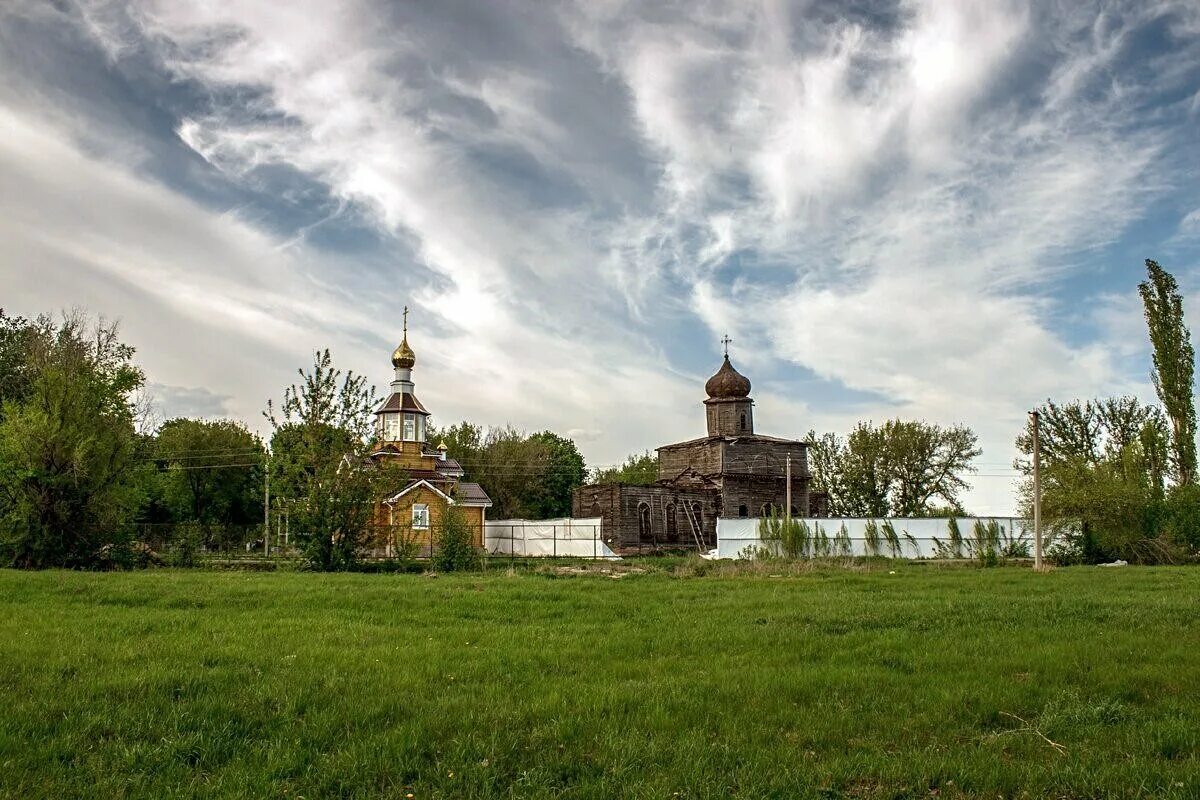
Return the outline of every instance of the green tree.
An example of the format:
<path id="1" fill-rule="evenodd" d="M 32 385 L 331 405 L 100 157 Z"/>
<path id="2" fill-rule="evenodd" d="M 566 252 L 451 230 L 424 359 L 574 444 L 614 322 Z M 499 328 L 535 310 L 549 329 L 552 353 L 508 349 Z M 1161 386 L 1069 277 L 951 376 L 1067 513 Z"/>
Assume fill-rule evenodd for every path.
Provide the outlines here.
<path id="1" fill-rule="evenodd" d="M 22 317 L 10 317 L 0 308 L 0 414 L 3 413 L 4 402 L 23 402 L 30 392 L 33 375 L 33 366 L 29 357 L 34 343 L 39 334 L 40 327 L 45 321 L 40 319 L 37 325 Z"/>
<path id="2" fill-rule="evenodd" d="M 658 462 L 657 457 L 646 450 L 641 454 L 632 454 L 619 466 L 595 470 L 591 477 L 590 484 L 614 484 L 637 485 L 653 483 L 658 479 Z"/>
<path id="3" fill-rule="evenodd" d="M 534 496 L 530 500 L 534 518 L 546 519 L 569 516 L 571 512 L 573 490 L 584 482 L 586 475 L 585 461 L 573 441 L 548 431 L 544 431 L 530 436 L 531 441 L 544 447 L 547 455 L 544 470 Z"/>
<path id="4" fill-rule="evenodd" d="M 274 428 L 273 443 L 280 443 L 280 450 L 272 452 L 270 468 L 279 486 L 289 487 L 288 512 L 295 539 L 312 567 L 326 571 L 352 568 L 369 531 L 375 501 L 386 493 L 400 489 L 404 478 L 397 471 L 379 467 L 367 458 L 373 444 L 373 410 L 379 401 L 364 377 L 334 368 L 328 349 L 316 353 L 311 371 L 299 370 L 302 381 L 287 388 L 278 412 L 270 402 L 265 415 Z"/>
<path id="5" fill-rule="evenodd" d="M 868 422 L 858 423 L 845 440 L 830 432 L 819 436 L 811 430 L 807 437 L 814 490 L 828 493 L 830 513 L 836 516 L 881 517 L 888 516 L 916 517 L 963 513 L 959 497 L 967 487 L 965 475 L 973 470 L 972 462 L 980 454 L 975 433 L 965 426 L 944 427 L 920 421 L 905 421 L 896 419 L 877 426 Z"/>
<path id="6" fill-rule="evenodd" d="M 1175 278 L 1154 261 L 1146 259 L 1147 279 L 1138 285 L 1153 351 L 1153 383 L 1171 427 L 1171 455 L 1177 483 L 1186 487 L 1194 482 L 1196 467 L 1196 415 L 1194 399 L 1194 376 L 1195 356 L 1188 329 L 1185 323 L 1182 301 Z"/>
<path id="7" fill-rule="evenodd" d="M 1132 396 L 1057 404 L 1049 401 L 1039 408 L 1042 503 L 1042 516 L 1047 528 L 1073 547 L 1078 557 L 1091 562 L 1121 558 L 1132 561 L 1156 561 L 1171 557 L 1167 539 L 1161 535 L 1169 432 L 1168 422 L 1156 406 L 1142 405 Z M 1022 455 L 1014 465 L 1027 476 L 1031 475 L 1032 424 L 1030 420 L 1015 442 Z M 1032 514 L 1032 481 L 1028 476 L 1018 491 L 1023 513 Z"/>
<path id="8" fill-rule="evenodd" d="M 180 418 L 163 423 L 155 437 L 155 456 L 160 467 L 160 478 L 164 487 L 163 496 L 174 520 L 239 525 L 253 524 L 261 520 L 265 451 L 260 439 L 239 422 L 228 420 L 204 420 Z"/>
<path id="9" fill-rule="evenodd" d="M 456 459 L 464 469 L 466 480 L 478 482 L 492 499 L 493 505 L 488 515 L 495 519 L 527 518 L 542 519 L 570 514 L 572 489 L 582 482 L 585 472 L 584 462 L 573 441 L 548 431 L 528 435 L 510 426 L 486 428 L 465 421 L 442 429 L 431 428 L 428 437 L 431 443 L 445 443 L 450 456 Z"/>
<path id="10" fill-rule="evenodd" d="M 134 349 L 120 342 L 116 324 L 89 320 L 83 313 L 73 312 L 56 325 L 47 316 L 30 323 L 4 323 L 5 395 L 0 423 L 0 517 L 4 523 L 0 539 L 0 557 L 5 563 L 26 567 L 86 567 L 109 562 L 130 539 L 129 525 L 138 503 L 139 440 L 135 430 L 135 394 L 144 383 L 143 373 L 133 362 Z"/>

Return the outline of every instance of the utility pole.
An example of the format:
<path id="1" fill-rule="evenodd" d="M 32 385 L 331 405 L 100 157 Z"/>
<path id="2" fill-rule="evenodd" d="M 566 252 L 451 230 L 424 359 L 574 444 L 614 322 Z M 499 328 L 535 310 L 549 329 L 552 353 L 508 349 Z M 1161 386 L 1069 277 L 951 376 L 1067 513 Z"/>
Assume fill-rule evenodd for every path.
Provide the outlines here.
<path id="1" fill-rule="evenodd" d="M 790 523 L 791 519 L 792 497 L 791 460 L 791 455 L 789 451 L 786 456 L 786 466 L 785 471 L 786 475 L 785 498 L 785 519 Z"/>
<path id="2" fill-rule="evenodd" d="M 269 556 L 270 548 L 269 544 L 270 530 L 270 462 L 269 455 L 265 461 L 266 468 L 265 473 L 264 496 L 264 556 Z"/>
<path id="3" fill-rule="evenodd" d="M 1040 449 L 1039 436 L 1040 416 L 1038 410 L 1032 410 L 1030 414 L 1032 425 L 1033 492 L 1034 536 L 1035 540 L 1034 544 L 1035 570 L 1041 571 L 1042 567 L 1041 497 L 1040 482 Z"/>

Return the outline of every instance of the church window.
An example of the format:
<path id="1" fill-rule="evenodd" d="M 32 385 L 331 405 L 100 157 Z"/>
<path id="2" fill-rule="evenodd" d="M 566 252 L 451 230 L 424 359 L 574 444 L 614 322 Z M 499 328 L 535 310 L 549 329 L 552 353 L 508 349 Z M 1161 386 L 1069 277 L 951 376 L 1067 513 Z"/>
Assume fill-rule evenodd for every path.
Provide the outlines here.
<path id="1" fill-rule="evenodd" d="M 400 438 L 400 415 L 394 414 L 384 414 L 384 425 L 383 438 L 387 441 L 398 441 Z"/>
<path id="2" fill-rule="evenodd" d="M 744 518 L 748 517 L 748 508 L 745 504 L 739 505 L 739 517 Z"/>
<path id="3" fill-rule="evenodd" d="M 429 507 L 425 504 L 414 504 L 412 508 L 412 528 L 424 530 L 430 527 Z"/>
<path id="4" fill-rule="evenodd" d="M 416 440 L 422 442 L 426 441 L 426 420 L 424 416 L 416 415 Z"/>
<path id="5" fill-rule="evenodd" d="M 403 439 L 406 441 L 416 441 L 416 419 L 414 414 L 404 414 L 404 426 Z"/>
<path id="6" fill-rule="evenodd" d="M 649 505 L 643 502 L 639 504 L 638 509 L 639 537 L 642 540 L 650 540 L 653 538 L 652 529 L 651 510 Z"/>
<path id="7" fill-rule="evenodd" d="M 740 414 L 740 429 L 744 432 L 747 428 L 747 418 L 745 413 Z"/>
<path id="8" fill-rule="evenodd" d="M 760 508 L 760 517 L 767 517 L 771 515 L 773 511 L 773 507 L 768 503 L 764 503 Z"/>
<path id="9" fill-rule="evenodd" d="M 672 503 L 668 503 L 665 508 L 666 534 L 667 541 L 674 542 L 678 540 L 676 506 Z"/>

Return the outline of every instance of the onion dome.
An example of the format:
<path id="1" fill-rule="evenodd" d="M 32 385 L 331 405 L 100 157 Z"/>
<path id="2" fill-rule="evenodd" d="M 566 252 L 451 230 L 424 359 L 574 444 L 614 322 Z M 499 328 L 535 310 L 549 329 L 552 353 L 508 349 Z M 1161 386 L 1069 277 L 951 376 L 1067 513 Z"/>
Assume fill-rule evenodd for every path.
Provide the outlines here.
<path id="1" fill-rule="evenodd" d="M 415 354 L 407 342 L 406 334 L 402 341 L 393 352 L 391 358 L 393 366 L 397 368 L 412 368 L 415 364 Z"/>
<path id="2" fill-rule="evenodd" d="M 751 389 L 751 382 L 732 367 L 727 353 L 719 370 L 705 383 L 705 389 L 710 399 L 738 399 L 747 397 Z"/>

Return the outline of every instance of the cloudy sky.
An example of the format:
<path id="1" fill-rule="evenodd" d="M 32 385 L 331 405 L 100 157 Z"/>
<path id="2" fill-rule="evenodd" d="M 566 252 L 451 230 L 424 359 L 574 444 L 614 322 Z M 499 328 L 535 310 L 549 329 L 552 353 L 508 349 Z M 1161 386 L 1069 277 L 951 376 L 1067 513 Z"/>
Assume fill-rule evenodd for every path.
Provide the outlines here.
<path id="1" fill-rule="evenodd" d="M 1157 257 L 1189 290 L 1200 286 L 1200 4 L 1182 2 L 727 2 L 284 2 L 7 0 L 0 12 L 0 306 L 23 315 L 80 305 L 121 320 L 166 415 L 236 416 L 261 429 L 260 412 L 318 347 L 330 346 L 337 362 L 387 384 L 403 306 L 409 304 L 418 393 L 441 424 L 464 418 L 572 435 L 592 465 L 703 432 L 702 383 L 720 362 L 720 336 L 731 335 L 734 363 L 753 380 L 761 432 L 795 436 L 898 415 L 973 426 L 985 449 L 968 507 L 979 514 L 1011 511 L 1011 444 L 1028 408 L 1042 399 L 1124 393 L 1150 398 L 1148 350 L 1135 290 L 1144 257 Z"/>

